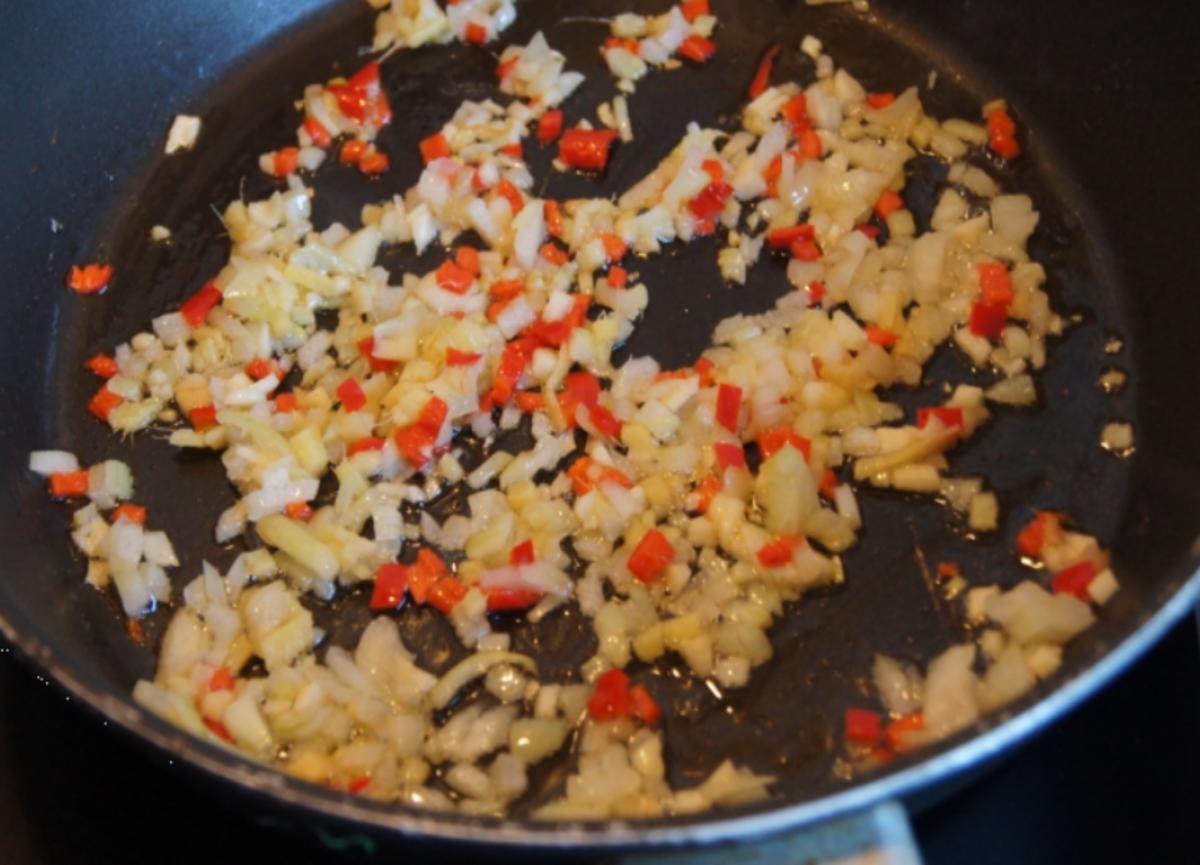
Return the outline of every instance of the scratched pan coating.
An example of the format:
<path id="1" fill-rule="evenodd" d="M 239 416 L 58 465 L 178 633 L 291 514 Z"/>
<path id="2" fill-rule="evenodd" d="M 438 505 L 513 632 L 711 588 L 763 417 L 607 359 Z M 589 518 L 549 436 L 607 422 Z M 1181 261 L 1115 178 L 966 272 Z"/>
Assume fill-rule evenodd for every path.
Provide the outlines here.
<path id="1" fill-rule="evenodd" d="M 975 29 L 969 20 L 943 32 L 929 27 L 929 3 L 859 15 L 845 7 L 817 10 L 786 2 L 737 3 L 716 1 L 719 54 L 710 67 L 651 73 L 629 101 L 636 141 L 618 148 L 605 178 L 549 172 L 550 151 L 529 145 L 531 167 L 550 198 L 617 193 L 650 170 L 693 122 L 731 129 L 759 54 L 774 39 L 787 45 L 775 77 L 811 78 L 812 63 L 794 48 L 808 31 L 871 91 L 917 84 L 931 114 L 973 117 L 995 95 L 1011 95 L 1026 138 L 1026 156 L 998 175 L 1007 188 L 1031 194 L 1042 218 L 1030 252 L 1047 267 L 1053 305 L 1072 320 L 1039 383 L 1043 404 L 1034 411 L 997 410 L 994 422 L 952 456 L 955 474 L 984 476 L 1000 497 L 1003 518 L 996 536 L 971 541 L 947 509 L 923 498 L 866 490 L 860 495 L 865 527 L 859 544 L 844 557 L 848 582 L 793 603 L 770 633 L 776 655 L 754 673 L 749 687 L 719 696 L 668 658 L 653 677 L 642 665 L 630 667 L 668 711 L 664 726 L 669 781 L 678 788 L 694 784 L 726 757 L 779 778 L 774 799 L 733 816 L 830 800 L 854 786 L 832 775 L 843 707 L 867 700 L 867 672 L 875 652 L 924 661 L 965 636 L 958 605 L 941 600 L 927 573 L 941 561 L 957 561 L 971 582 L 1012 584 L 1028 575 L 1014 561 L 1011 539 L 1034 507 L 1064 510 L 1113 550 L 1122 589 L 1095 626 L 1068 647 L 1062 671 L 1023 700 L 937 747 L 899 760 L 883 773 L 911 779 L 877 795 L 906 794 L 952 774 L 947 763 L 918 783 L 909 769 L 990 731 L 1090 669 L 1176 595 L 1191 571 L 1200 466 L 1179 448 L 1197 411 L 1185 398 L 1196 363 L 1183 348 L 1151 337 L 1163 327 L 1195 326 L 1197 313 L 1173 287 L 1168 254 L 1159 279 L 1131 299 L 1128 259 L 1145 238 L 1132 229 L 1113 239 L 1114 196 L 1100 188 L 1085 195 L 1061 144 L 1076 135 L 1073 125 L 1046 108 L 1019 68 L 995 79 L 961 50 Z M 96 383 L 80 373 L 83 358 L 130 338 L 153 316 L 189 295 L 225 261 L 228 246 L 211 206 L 267 194 L 275 185 L 257 169 L 257 154 L 285 143 L 298 122 L 290 101 L 309 83 L 357 68 L 372 25 L 366 4 L 265 4 L 287 27 L 248 24 L 228 3 L 203 24 L 144 8 L 123 31 L 103 19 L 90 97 L 73 126 L 59 122 L 84 71 L 38 85 L 43 110 L 16 145 L 15 195 L 1 226 L 20 284 L 4 289 L 3 399 L 9 410 L 0 445 L 10 468 L 0 532 L 10 556 L 0 591 L 0 624 L 11 639 L 79 697 L 153 742 L 246 786 L 264 783 L 235 757 L 180 737 L 127 705 L 134 680 L 153 675 L 154 648 L 172 611 L 160 611 L 146 622 L 146 646 L 129 641 L 115 603 L 81 583 L 82 564 L 69 548 L 67 510 L 54 504 L 19 468 L 31 448 L 51 446 L 73 449 L 87 463 L 112 455 L 133 464 L 138 494 L 181 553 L 174 597 L 206 557 L 223 568 L 242 547 L 217 548 L 208 541 L 216 516 L 235 499 L 217 458 L 176 452 L 154 433 L 119 442 L 82 410 Z M 443 123 L 462 100 L 495 96 L 494 54 L 459 45 L 396 55 L 383 69 L 397 120 L 379 136 L 393 169 L 376 181 L 336 164 L 318 174 L 314 224 L 356 220 L 361 206 L 407 189 L 421 169 L 416 142 Z M 781 263 L 764 256 L 743 288 L 721 283 L 710 238 L 638 263 L 653 302 L 625 353 L 654 355 L 667 368 L 694 361 L 719 320 L 736 312 L 765 310 L 788 288 Z M 274 798 L 344 818 L 430 836 L 539 843 L 678 839 L 657 829 L 702 826 L 731 812 L 652 821 L 645 829 L 599 825 L 568 836 L 560 826 L 419 814 L 346 797 L 289 779 L 270 784 Z M 593 0 L 572 4 L 566 20 L 558 3 L 528 0 L 499 44 L 523 43 L 539 28 L 589 80 L 565 106 L 569 124 L 614 92 L 596 50 L 607 5 Z M 566 676 L 595 650 L 588 621 L 569 608 L 536 625 L 513 624 L 514 647 L 536 656 L 547 673 Z M 408 609 L 396 616 L 405 640 L 434 671 L 448 668 L 463 652 L 442 618 L 430 611 Z M 331 644 L 352 645 L 368 618 L 362 587 L 326 604 L 310 603 Z M 61 288 L 68 263 L 98 257 L 117 263 L 118 280 L 106 296 L 79 300 Z M 928 367 L 925 386 L 892 394 L 909 407 L 940 398 L 944 382 L 977 381 L 956 352 L 943 348 Z M 182 109 L 203 115 L 205 126 L 196 152 L 165 159 L 159 147 L 171 115 Z M 58 16 L 72 39 L 69 4 L 21 11 L 7 36 L 15 70 L 39 43 L 14 37 Z M 1100 429 L 1110 418 L 1136 421 L 1139 452 L 1128 462 L 1109 457 L 1097 445 Z M 536 770 L 534 789 L 515 809 L 518 816 L 559 791 L 571 761 L 562 758 Z M 906 195 L 921 219 L 928 214 L 940 176 L 931 160 L 919 160 Z M 441 252 L 388 249 L 381 260 L 395 273 L 434 266 Z M 1095 381 L 1109 365 L 1132 372 L 1131 384 L 1120 394 L 1103 394 Z M 169 246 L 148 243 L 149 228 L 161 222 L 174 230 Z M 996 752 L 1019 737 L 1002 729 L 985 739 Z M 198 48 L 164 47 L 183 26 Z M 61 234 L 31 233 L 52 216 L 67 227 Z M 25 100 L 10 76 L 0 96 Z M 993 9 L 997 32 L 1018 24 Z M 1124 340 L 1119 354 L 1103 350 L 1113 333 Z M 119 100 L 101 85 L 119 81 L 127 88 Z M 437 505 L 444 512 L 462 504 L 453 494 Z M 795 811 L 797 821 L 829 812 Z"/>

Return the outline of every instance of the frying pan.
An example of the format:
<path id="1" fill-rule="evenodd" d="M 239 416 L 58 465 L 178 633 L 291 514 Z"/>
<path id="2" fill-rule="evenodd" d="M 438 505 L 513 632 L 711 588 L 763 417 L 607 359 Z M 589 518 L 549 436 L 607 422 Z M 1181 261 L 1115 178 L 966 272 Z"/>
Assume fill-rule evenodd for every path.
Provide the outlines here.
<path id="1" fill-rule="evenodd" d="M 1197 191 L 1187 149 L 1196 132 L 1183 85 L 1193 67 L 1187 29 L 1156 5 L 1092 4 L 1084 18 L 1065 0 L 1031 6 L 966 0 L 878 2 L 867 15 L 843 6 L 814 9 L 791 2 L 712 2 L 720 21 L 718 58 L 708 68 L 653 74 L 630 101 L 637 141 L 620 149 L 602 180 L 552 173 L 546 195 L 604 195 L 628 186 L 668 151 L 689 121 L 729 127 L 759 56 L 772 39 L 786 44 L 778 78 L 812 74 L 795 45 L 809 31 L 871 90 L 918 84 L 932 113 L 971 117 L 990 97 L 1007 97 L 1019 120 L 1027 154 L 1000 178 L 1034 197 L 1043 219 L 1031 247 L 1049 271 L 1052 299 L 1073 321 L 1040 382 L 1043 405 L 1031 412 L 1005 411 L 956 457 L 959 472 L 983 474 L 1000 495 L 1006 519 L 996 538 L 968 539 L 937 504 L 883 493 L 863 493 L 866 534 L 846 559 L 848 583 L 795 604 L 771 632 L 776 654 L 744 690 L 718 698 L 667 663 L 650 684 L 671 715 L 664 723 L 671 782 L 686 787 L 727 757 L 778 776 L 775 798 L 759 805 L 641 823 L 543 824 L 523 816 L 564 777 L 565 763 L 538 771 L 535 793 L 506 821 L 424 813 L 378 804 L 286 778 L 186 736 L 135 706 L 127 696 L 135 679 L 153 674 L 153 650 L 170 612 L 149 618 L 143 646 L 129 639 L 114 601 L 82 584 L 83 565 L 68 548 L 68 515 L 23 468 L 30 449 L 65 446 L 87 463 L 112 455 L 134 465 L 138 498 L 180 549 L 177 589 L 207 556 L 223 566 L 235 553 L 203 542 L 215 517 L 233 498 L 216 459 L 179 455 L 154 433 L 120 442 L 82 411 L 96 384 L 81 372 L 83 358 L 131 337 L 150 317 L 186 297 L 219 268 L 228 250 L 212 206 L 268 193 L 273 183 L 256 169 L 257 154 L 286 142 L 298 119 L 289 106 L 305 85 L 360 66 L 357 47 L 369 42 L 370 11 L 360 2 L 210 0 L 195 4 L 51 2 L 7 6 L 0 31 L 0 109 L 4 117 L 0 226 L 6 266 L 0 318 L 0 450 L 6 465 L 0 536 L 7 560 L 0 586 L 0 632 L 72 695 L 136 737 L 266 806 L 382 831 L 419 842 L 572 851 L 726 842 L 816 823 L 889 799 L 918 804 L 989 763 L 1099 688 L 1162 634 L 1196 600 L 1200 490 L 1193 377 L 1200 369 L 1187 338 L 1200 330 L 1200 308 L 1189 295 L 1194 252 L 1182 236 Z M 861 696 L 874 652 L 925 660 L 962 637 L 961 620 L 923 580 L 922 565 L 952 558 L 974 582 L 1017 582 L 1011 539 L 1032 508 L 1064 509 L 1112 550 L 1122 588 L 1092 628 L 1068 646 L 1061 671 L 1024 699 L 943 743 L 847 783 L 831 773 L 841 709 Z M 375 182 L 334 166 L 319 176 L 314 222 L 353 221 L 362 205 L 405 189 L 419 169 L 416 141 L 442 124 L 461 99 L 494 95 L 493 55 L 456 46 L 396 55 L 384 68 L 397 121 L 380 138 L 394 169 Z M 742 290 L 720 283 L 711 246 L 702 241 L 640 264 L 655 301 L 629 349 L 672 366 L 695 359 L 717 321 L 735 311 L 766 309 L 786 287 L 779 266 L 763 261 Z M 611 12 L 600 0 L 561 5 L 528 0 L 500 44 L 525 41 L 539 28 L 589 80 L 567 106 L 568 120 L 590 114 L 612 87 L 595 51 L 603 26 L 586 19 Z M 592 652 L 585 623 L 570 609 L 537 626 L 513 625 L 513 642 L 563 674 Z M 438 616 L 407 610 L 397 618 L 405 638 L 434 669 L 446 668 L 461 650 Z M 333 643 L 348 644 L 367 619 L 361 592 L 313 609 Z M 102 258 L 115 264 L 118 277 L 102 297 L 76 298 L 61 282 L 69 265 Z M 202 115 L 205 125 L 195 153 L 163 158 L 166 129 L 178 111 Z M 1133 457 L 1120 461 L 1098 448 L 1099 430 L 1110 419 L 1132 420 L 1138 441 Z M 906 195 L 927 213 L 939 178 L 933 165 L 920 163 Z M 953 351 L 934 358 L 929 381 L 965 381 L 972 375 Z M 428 269 L 438 256 L 389 250 L 387 267 Z M 1100 391 L 1096 377 L 1111 365 L 1132 373 L 1119 394 Z M 909 406 L 938 393 L 933 384 L 893 396 Z M 172 227 L 169 246 L 147 240 L 154 223 Z M 545 176 L 549 153 L 530 147 L 534 175 Z M 666 0 L 632 6 L 657 12 Z"/>

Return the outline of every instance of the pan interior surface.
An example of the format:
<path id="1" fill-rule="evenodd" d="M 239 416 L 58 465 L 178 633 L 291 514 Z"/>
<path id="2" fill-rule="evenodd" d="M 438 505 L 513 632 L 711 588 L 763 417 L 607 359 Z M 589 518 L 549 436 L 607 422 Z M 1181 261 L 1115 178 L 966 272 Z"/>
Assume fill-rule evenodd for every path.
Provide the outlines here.
<path id="1" fill-rule="evenodd" d="M 1171 414 L 1172 398 L 1187 391 L 1150 338 L 1160 323 L 1195 324 L 1199 313 L 1162 288 L 1155 311 L 1123 293 L 1133 235 L 1110 241 L 1113 202 L 1101 191 L 1087 196 L 1072 164 L 1072 134 L 1019 69 L 996 79 L 968 53 L 971 17 L 939 22 L 927 2 L 860 15 L 847 6 L 814 9 L 783 2 L 715 2 L 720 53 L 713 65 L 652 74 L 629 101 L 636 140 L 621 149 L 602 180 L 549 171 L 550 150 L 529 146 L 531 169 L 553 198 L 615 194 L 648 172 L 682 135 L 687 123 L 733 128 L 757 59 L 772 40 L 786 45 L 776 76 L 811 80 L 812 63 L 794 47 L 809 32 L 870 91 L 919 86 L 927 111 L 974 119 L 984 101 L 1007 95 L 1028 133 L 1027 156 L 998 175 L 1006 189 L 1030 194 L 1043 217 L 1031 251 L 1047 268 L 1055 307 L 1073 319 L 1040 382 L 1043 405 L 1031 412 L 1000 410 L 991 426 L 954 458 L 958 475 L 983 475 L 1000 496 L 1004 523 L 994 538 L 970 539 L 944 507 L 926 500 L 872 491 L 861 494 L 866 532 L 845 559 L 847 584 L 804 597 L 772 630 L 775 658 L 754 672 L 750 687 L 720 695 L 667 660 L 657 695 L 674 712 L 664 727 L 671 785 L 691 787 L 726 758 L 778 777 L 776 798 L 745 813 L 810 802 L 850 789 L 833 774 L 843 707 L 862 701 L 874 653 L 925 661 L 964 637 L 960 608 L 932 590 L 922 570 L 939 561 L 957 561 L 971 582 L 1012 584 L 1025 576 L 1012 555 L 1012 537 L 1034 508 L 1062 509 L 1113 551 L 1122 589 L 1095 627 L 1069 646 L 1062 671 L 1023 700 L 969 732 L 895 765 L 901 773 L 990 729 L 994 751 L 1006 741 L 1003 723 L 1094 665 L 1160 608 L 1192 574 L 1200 462 L 1178 454 L 1182 421 Z M 241 548 L 218 549 L 209 541 L 217 515 L 235 500 L 218 458 L 182 455 L 153 433 L 119 441 L 82 410 L 96 384 L 81 372 L 83 359 L 126 340 L 213 275 L 228 254 L 217 211 L 235 198 L 260 199 L 276 186 L 257 169 L 257 155 L 289 141 L 299 119 L 291 104 L 306 84 L 357 69 L 372 29 L 367 4 L 259 4 L 254 25 L 229 2 L 192 34 L 195 61 L 174 63 L 151 33 L 185 34 L 193 8 L 167 23 L 151 2 L 137 2 L 124 33 L 107 23 L 115 48 L 130 48 L 120 67 L 68 68 L 62 87 L 77 86 L 95 103 L 124 105 L 109 117 L 89 103 L 81 131 L 39 120 L 31 136 L 61 134 L 57 151 L 22 150 L 10 175 L 19 199 L 0 227 L 22 287 L 4 291 L 3 342 L 9 422 L 1 432 L 9 485 L 0 531 L 10 558 L 0 590 L 0 625 L 37 662 L 106 714 L 205 766 L 289 800 L 381 826 L 451 836 L 554 843 L 560 827 L 523 821 L 489 824 L 360 802 L 261 771 L 173 732 L 129 704 L 133 681 L 153 676 L 153 651 L 172 610 L 162 610 L 145 622 L 146 646 L 131 642 L 114 601 L 82 584 L 83 564 L 68 547 L 69 517 L 22 468 L 29 450 L 48 446 L 76 451 L 84 464 L 115 456 L 133 465 L 139 497 L 174 541 L 183 565 L 175 571 L 176 596 L 206 557 L 223 569 Z M 442 124 L 462 100 L 495 96 L 494 53 L 455 45 L 400 54 L 384 64 L 384 79 L 397 119 L 379 138 L 394 167 L 376 181 L 336 164 L 317 173 L 314 224 L 356 223 L 361 206 L 405 191 L 421 170 L 417 142 Z M 788 287 L 780 263 L 763 258 L 741 289 L 721 283 L 713 242 L 700 241 L 639 264 L 653 301 L 629 348 L 672 367 L 695 360 L 718 321 L 736 312 L 766 310 Z M 569 123 L 614 93 L 598 51 L 610 7 L 595 0 L 575 3 L 565 19 L 558 3 L 528 0 L 499 44 L 524 43 L 539 29 L 588 80 L 566 106 Z M 569 609 L 536 625 L 513 625 L 514 646 L 565 672 L 592 655 L 590 627 Z M 397 617 L 406 643 L 434 670 L 446 669 L 463 651 L 440 615 L 408 609 Z M 357 589 L 313 610 L 334 644 L 352 645 L 368 618 L 364 593 Z M 77 299 L 61 286 L 69 264 L 103 257 L 118 264 L 121 288 L 98 298 Z M 944 349 L 930 368 L 929 385 L 895 397 L 912 406 L 941 396 L 941 382 L 978 381 L 959 355 Z M 163 158 L 160 147 L 172 116 L 181 110 L 204 117 L 196 151 Z M 1135 421 L 1139 448 L 1131 460 L 1116 460 L 1098 447 L 1100 429 L 1114 418 Z M 571 765 L 564 760 L 539 770 L 518 818 L 556 791 Z M 441 253 L 391 250 L 382 259 L 393 273 L 434 267 Z M 77 13 L 69 3 L 48 3 L 40 24 L 25 21 L 34 44 Z M 1131 385 L 1118 394 L 1103 393 L 1096 380 L 1111 365 L 1131 372 Z M 941 177 L 925 164 L 910 187 L 931 208 Z M 627 826 L 580 829 L 576 839 L 635 838 L 640 830 Z M 648 824 L 685 826 L 731 816 L 724 812 Z M 147 240 L 156 223 L 172 227 L 169 246 Z M 10 75 L 0 105 L 21 98 Z M 57 158 L 73 153 L 80 158 L 50 177 Z M 156 68 L 168 82 L 140 83 Z"/>

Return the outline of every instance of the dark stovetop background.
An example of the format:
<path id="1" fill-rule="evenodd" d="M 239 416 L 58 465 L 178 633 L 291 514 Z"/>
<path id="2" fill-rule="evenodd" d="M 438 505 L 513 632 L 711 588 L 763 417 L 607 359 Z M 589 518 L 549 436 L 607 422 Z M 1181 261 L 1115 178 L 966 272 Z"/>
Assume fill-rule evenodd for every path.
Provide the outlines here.
<path id="1" fill-rule="evenodd" d="M 1200 650 L 1195 622 L 1190 616 L 1144 659 L 1109 688 L 985 778 L 915 818 L 913 825 L 927 865 L 1074 863 L 1192 863 L 1200 861 L 1193 830 L 1200 813 Z M 235 808 L 244 800 L 221 801 L 222 791 L 151 757 L 126 737 L 115 734 L 65 699 L 58 689 L 35 676 L 7 648 L 0 648 L 0 865 L 168 861 L 175 865 L 195 863 L 318 861 L 325 851 L 315 834 L 305 830 L 277 828 Z M 353 848 L 327 857 L 338 864 L 407 859 L 405 855 L 370 857 Z"/>

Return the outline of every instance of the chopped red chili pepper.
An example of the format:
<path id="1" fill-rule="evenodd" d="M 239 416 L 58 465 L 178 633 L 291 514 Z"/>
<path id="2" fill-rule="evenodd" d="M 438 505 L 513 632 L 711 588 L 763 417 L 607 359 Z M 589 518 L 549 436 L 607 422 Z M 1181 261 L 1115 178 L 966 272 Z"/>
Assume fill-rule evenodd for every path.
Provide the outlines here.
<path id="1" fill-rule="evenodd" d="M 1002 307 L 1007 307 L 1014 301 L 1015 296 L 1010 273 L 1004 265 L 997 262 L 983 262 L 976 266 L 979 274 L 982 302 L 987 305 Z"/>
<path id="2" fill-rule="evenodd" d="M 448 347 L 446 353 L 446 366 L 470 366 L 482 359 L 482 355 L 478 353 L 471 353 L 463 352 L 452 347 Z"/>
<path id="3" fill-rule="evenodd" d="M 716 408 L 716 422 L 729 431 L 736 434 L 738 430 L 740 412 L 743 393 L 741 388 L 727 383 L 722 383 L 718 389 Z"/>
<path id="4" fill-rule="evenodd" d="M 532 540 L 528 539 L 513 548 L 510 552 L 510 564 L 515 565 L 520 565 L 532 563 L 535 559 L 535 552 Z"/>
<path id="5" fill-rule="evenodd" d="M 210 692 L 217 691 L 234 690 L 236 686 L 236 679 L 225 666 L 219 666 L 213 673 L 209 680 L 207 687 Z"/>
<path id="6" fill-rule="evenodd" d="M 1089 600 L 1088 587 L 1097 575 L 1094 564 L 1089 560 L 1083 560 L 1053 575 L 1051 582 L 1051 588 L 1055 593 L 1064 594 L 1070 594 L 1085 601 Z"/>
<path id="7" fill-rule="evenodd" d="M 587 703 L 589 714 L 595 721 L 603 721 L 627 717 L 633 712 L 633 702 L 630 695 L 628 675 L 622 670 L 615 668 L 605 672 L 597 680 L 592 694 Z"/>
<path id="8" fill-rule="evenodd" d="M 77 471 L 53 473 L 48 481 L 51 495 L 56 498 L 82 497 L 87 494 L 89 487 L 89 474 L 87 470 L 77 470 Z"/>
<path id="9" fill-rule="evenodd" d="M 145 507 L 129 503 L 123 503 L 114 509 L 112 516 L 113 523 L 123 519 L 128 522 L 140 525 L 144 525 L 147 517 L 147 512 Z"/>
<path id="10" fill-rule="evenodd" d="M 895 212 L 904 208 L 904 201 L 898 193 L 892 190 L 885 190 L 876 202 L 873 208 L 874 212 L 881 219 L 886 220 L 888 216 Z"/>
<path id="11" fill-rule="evenodd" d="M 700 35 L 693 34 L 684 39 L 678 49 L 678 53 L 688 59 L 701 64 L 705 63 L 716 54 L 716 44 Z"/>
<path id="12" fill-rule="evenodd" d="M 467 292 L 474 280 L 472 274 L 451 260 L 446 260 L 441 264 L 436 272 L 436 280 L 440 287 L 450 292 L 461 295 Z"/>
<path id="13" fill-rule="evenodd" d="M 102 354 L 97 354 L 85 361 L 85 366 L 97 376 L 103 379 L 110 379 L 120 371 L 114 358 L 108 355 Z"/>
<path id="14" fill-rule="evenodd" d="M 408 585 L 407 575 L 408 569 L 405 565 L 395 563 L 382 564 L 377 572 L 369 607 L 374 610 L 395 608 L 403 602 Z"/>
<path id="15" fill-rule="evenodd" d="M 731 468 L 746 468 L 745 452 L 741 446 L 733 443 L 719 442 L 713 445 L 718 465 L 722 471 Z"/>
<path id="16" fill-rule="evenodd" d="M 802 436 L 786 425 L 779 425 L 768 428 L 759 433 L 757 443 L 762 461 L 768 460 L 776 453 L 786 445 L 791 445 L 803 455 L 807 462 L 811 456 L 811 442 L 806 437 Z"/>
<path id="17" fill-rule="evenodd" d="M 306 522 L 313 516 L 313 511 L 310 505 L 306 502 L 297 501 L 289 503 L 285 506 L 284 511 L 287 516 L 295 521 Z"/>
<path id="18" fill-rule="evenodd" d="M 777 538 L 761 547 L 756 554 L 758 560 L 764 567 L 777 567 L 787 564 L 792 561 L 795 548 L 805 542 L 802 538 L 786 536 Z"/>
<path id="19" fill-rule="evenodd" d="M 194 328 L 202 325 L 213 308 L 219 304 L 224 296 L 213 280 L 209 280 L 193 295 L 183 303 L 180 312 L 184 319 Z"/>
<path id="20" fill-rule="evenodd" d="M 209 429 L 217 424 L 217 414 L 215 406 L 209 405 L 191 409 L 188 413 L 188 417 L 194 429 L 198 431 L 203 431 Z"/>
<path id="21" fill-rule="evenodd" d="M 768 244 L 774 249 L 788 249 L 795 241 L 812 241 L 815 236 L 815 227 L 807 223 L 773 229 L 767 233 Z"/>
<path id="22" fill-rule="evenodd" d="M 1016 539 L 1016 544 L 1020 552 L 1030 557 L 1038 557 L 1046 544 L 1056 544 L 1061 538 L 1062 532 L 1060 518 L 1058 514 L 1048 511 L 1037 511 L 1031 521 L 1021 530 Z"/>
<path id="23" fill-rule="evenodd" d="M 394 370 L 399 362 L 375 356 L 374 351 L 375 342 L 373 336 L 368 336 L 356 343 L 360 355 L 367 360 L 369 369 L 374 372 L 385 372 Z"/>
<path id="24" fill-rule="evenodd" d="M 544 113 L 539 119 L 537 127 L 537 139 L 543 145 L 547 145 L 558 139 L 562 132 L 564 117 L 562 110 L 551 110 Z"/>
<path id="25" fill-rule="evenodd" d="M 675 553 L 673 545 L 661 531 L 653 529 L 644 536 L 630 555 L 627 565 L 631 573 L 641 582 L 650 583 L 659 578 L 666 567 L 674 559 Z"/>
<path id="26" fill-rule="evenodd" d="M 511 211 L 514 216 L 523 209 L 525 202 L 524 197 L 518 189 L 507 178 L 503 178 L 497 185 L 495 189 L 495 193 L 505 198 L 509 203 Z"/>
<path id="27" fill-rule="evenodd" d="M 601 171 L 607 166 L 610 148 L 617 139 L 619 134 L 616 130 L 587 130 L 576 128 L 564 132 L 559 141 L 559 159 L 570 166 L 584 170 Z"/>
<path id="28" fill-rule="evenodd" d="M 111 411 L 123 403 L 124 399 L 106 387 L 101 387 L 88 405 L 88 410 L 99 419 L 107 421 Z"/>
<path id="29" fill-rule="evenodd" d="M 994 152 L 1007 159 L 1014 158 L 1020 154 L 1020 147 L 1015 138 L 1015 123 L 1005 109 L 997 108 L 987 114 L 986 119 L 986 126 L 989 138 L 989 148 Z"/>
<path id="30" fill-rule="evenodd" d="M 866 102 L 868 106 L 876 110 L 885 108 L 892 104 L 896 99 L 896 95 L 890 92 L 869 93 L 866 98 Z"/>
<path id="31" fill-rule="evenodd" d="M 339 161 L 344 164 L 351 165 L 357 164 L 359 161 L 368 150 L 368 142 L 358 139 L 351 139 L 344 142 L 339 153 Z"/>
<path id="32" fill-rule="evenodd" d="M 356 455 L 360 453 L 372 451 L 380 451 L 385 447 L 386 443 L 385 439 L 373 436 L 366 436 L 355 441 L 348 446 L 346 453 L 348 457 Z"/>
<path id="33" fill-rule="evenodd" d="M 922 407 L 917 409 L 917 424 L 919 428 L 924 429 L 932 419 L 936 418 L 942 425 L 948 428 L 956 427 L 962 428 L 964 424 L 963 410 L 959 407 L 937 406 L 939 407 Z"/>
<path id="34" fill-rule="evenodd" d="M 323 149 L 329 147 L 332 142 L 332 137 L 328 129 L 319 121 L 310 115 L 306 115 L 302 125 L 303 128 L 315 146 Z"/>
<path id="35" fill-rule="evenodd" d="M 499 587 L 490 587 L 485 590 L 487 605 L 487 611 L 492 612 L 509 612 L 526 610 L 538 603 L 543 597 L 542 593 L 527 589 L 515 589 Z"/>
<path id="36" fill-rule="evenodd" d="M 971 307 L 969 326 L 971 333 L 995 341 L 1001 339 L 1008 317 L 1007 306 L 1002 306 L 976 302 Z"/>
<path id="37" fill-rule="evenodd" d="M 110 265 L 88 264 L 82 267 L 72 266 L 67 277 L 67 283 L 69 287 L 78 293 L 87 294 L 102 292 L 107 286 L 112 277 L 114 270 Z"/>
<path id="38" fill-rule="evenodd" d="M 636 684 L 630 688 L 629 692 L 632 704 L 631 711 L 632 716 L 648 727 L 657 724 L 661 718 L 662 714 L 661 710 L 657 703 L 644 685 Z"/>
<path id="39" fill-rule="evenodd" d="M 450 146 L 444 134 L 440 131 L 420 141 L 419 147 L 424 163 L 428 164 L 440 158 L 448 158 L 451 154 Z"/>
<path id="40" fill-rule="evenodd" d="M 466 27 L 464 37 L 467 42 L 478 45 L 486 43 L 488 36 L 488 31 L 486 27 L 475 22 L 469 22 Z"/>
<path id="41" fill-rule="evenodd" d="M 781 45 L 775 43 L 768 48 L 759 63 L 749 88 L 749 95 L 751 99 L 758 98 L 769 86 L 773 65 L 781 50 Z"/>
<path id="42" fill-rule="evenodd" d="M 847 708 L 844 717 L 845 736 L 848 741 L 862 745 L 874 745 L 881 739 L 883 732 L 882 717 L 878 712 L 854 708 Z"/>
<path id="43" fill-rule="evenodd" d="M 336 394 L 344 409 L 348 412 L 355 412 L 366 406 L 366 396 L 358 382 L 352 378 L 347 378 L 336 388 Z"/>
<path id="44" fill-rule="evenodd" d="M 885 348 L 892 346 L 899 340 L 899 335 L 893 331 L 888 329 L 873 325 L 866 325 L 865 330 L 868 341 Z"/>

